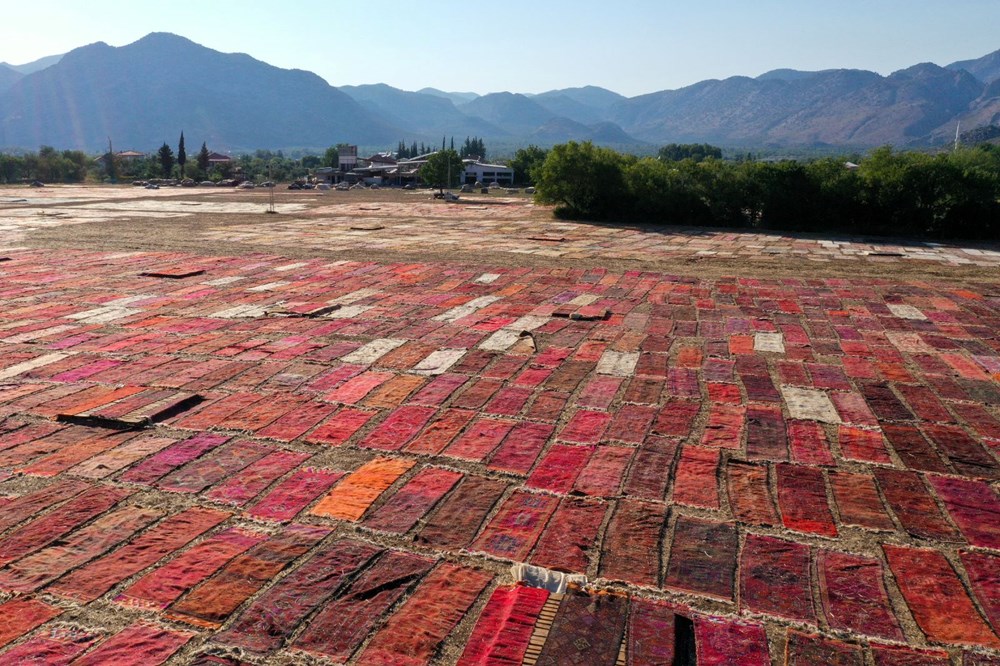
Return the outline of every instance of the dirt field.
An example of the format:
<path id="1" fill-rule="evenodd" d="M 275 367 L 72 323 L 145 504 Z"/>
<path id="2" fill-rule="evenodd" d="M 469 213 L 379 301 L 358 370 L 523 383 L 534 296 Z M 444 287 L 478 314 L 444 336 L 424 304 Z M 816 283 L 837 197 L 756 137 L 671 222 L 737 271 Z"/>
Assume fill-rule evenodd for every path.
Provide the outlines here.
<path id="1" fill-rule="evenodd" d="M 475 195 L 447 205 L 422 192 L 276 191 L 273 215 L 266 190 L 49 187 L 0 189 L 0 663 L 350 664 L 997 664 L 1000 654 L 1000 247 L 860 239 L 562 222 L 524 195 Z"/>

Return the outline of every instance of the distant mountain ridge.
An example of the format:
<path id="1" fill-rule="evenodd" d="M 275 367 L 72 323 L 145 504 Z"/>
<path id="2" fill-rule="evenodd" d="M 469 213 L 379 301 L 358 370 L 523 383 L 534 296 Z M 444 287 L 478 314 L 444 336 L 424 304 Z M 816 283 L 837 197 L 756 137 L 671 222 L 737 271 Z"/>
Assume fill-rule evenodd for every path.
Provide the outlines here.
<path id="1" fill-rule="evenodd" d="M 0 63 L 0 94 L 1 94 L 10 88 L 21 79 L 25 76 L 18 71 L 3 63 Z"/>
<path id="2" fill-rule="evenodd" d="M 152 149 L 164 142 L 175 142 L 182 129 L 191 142 L 205 141 L 215 149 L 232 148 L 242 149 L 332 145 L 344 141 L 382 144 L 399 136 L 399 130 L 365 111 L 355 101 L 309 71 L 279 69 L 243 54 L 223 54 L 168 33 L 152 33 L 132 44 L 117 49 L 100 42 L 68 52 L 57 64 L 22 78 L 0 96 L 0 145 L 34 147 L 42 144 L 91 150 L 104 148 L 110 136 L 116 144 Z"/>
<path id="3" fill-rule="evenodd" d="M 62 58 L 64 54 L 47 56 L 25 64 L 15 65 L 4 62 L 0 63 L 0 66 L 5 66 L 24 75 L 31 74 L 51 66 L 59 62 Z"/>
<path id="4" fill-rule="evenodd" d="M 321 148 L 341 142 L 392 148 L 400 141 L 435 141 L 442 136 L 476 136 L 507 145 L 550 145 L 574 139 L 618 146 L 680 142 L 707 142 L 729 146 L 914 146 L 945 142 L 960 122 L 962 130 L 1000 123 L 1000 51 L 941 67 L 927 62 L 884 76 L 864 70 L 832 69 L 819 71 L 773 70 L 754 78 L 736 76 L 628 98 L 595 85 L 532 94 L 448 92 L 428 87 L 412 93 L 383 84 L 334 87 L 310 71 L 279 69 L 244 54 L 224 54 L 169 33 L 155 33 L 117 49 L 101 42 L 15 68 L 0 64 L 0 147 L 36 148 L 40 145 L 100 151 L 110 136 L 116 145 L 151 150 L 165 141 L 172 144 L 183 129 L 190 142 L 206 141 L 214 150 L 249 150 L 257 148 Z"/>

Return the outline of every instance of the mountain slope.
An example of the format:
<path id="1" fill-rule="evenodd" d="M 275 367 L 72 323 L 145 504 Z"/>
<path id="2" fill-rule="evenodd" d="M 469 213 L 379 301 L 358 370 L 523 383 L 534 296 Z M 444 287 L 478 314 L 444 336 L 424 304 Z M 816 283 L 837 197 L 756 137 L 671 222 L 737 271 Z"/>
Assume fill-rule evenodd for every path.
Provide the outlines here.
<path id="1" fill-rule="evenodd" d="M 981 81 L 988 84 L 1000 79 L 1000 49 L 977 59 L 959 61 L 946 66 L 947 69 L 954 70 L 964 69 Z"/>
<path id="2" fill-rule="evenodd" d="M 486 94 L 458 107 L 459 111 L 471 116 L 476 116 L 501 127 L 512 135 L 524 135 L 529 134 L 553 118 L 554 114 L 524 95 L 504 92 Z"/>
<path id="3" fill-rule="evenodd" d="M 190 144 L 206 141 L 214 150 L 250 150 L 258 148 L 323 148 L 340 142 L 389 148 L 398 142 L 468 135 L 508 145 L 526 143 L 553 144 L 573 139 L 613 145 L 682 142 L 707 142 L 729 146 L 917 146 L 950 141 L 959 122 L 965 131 L 1000 121 L 1000 51 L 943 67 L 926 62 L 885 76 L 863 70 L 837 69 L 817 71 L 773 70 L 754 78 L 739 76 L 628 98 L 596 86 L 559 89 L 533 95 L 502 92 L 480 95 L 427 88 L 413 93 L 382 84 L 335 88 L 311 72 L 276 68 L 244 54 L 224 54 L 167 33 L 154 33 L 119 49 L 100 42 L 12 69 L 0 64 L 0 147 L 36 148 L 41 145 L 103 151 L 109 137 L 117 144 L 153 150 L 164 141 L 172 144 L 183 129 Z"/>
<path id="4" fill-rule="evenodd" d="M 426 87 L 416 91 L 417 93 L 431 95 L 448 99 L 457 104 L 465 103 L 473 100 L 480 96 L 478 93 L 470 92 L 447 92 L 431 87 Z"/>
<path id="5" fill-rule="evenodd" d="M 539 103 L 550 97 L 564 97 L 584 106 L 600 110 L 606 110 L 626 98 L 619 94 L 598 86 L 586 86 L 554 90 L 530 96 L 530 97 Z"/>
<path id="6" fill-rule="evenodd" d="M 542 145 L 549 145 L 569 141 L 590 141 L 605 145 L 624 145 L 633 146 L 643 143 L 628 135 L 618 125 L 608 122 L 600 122 L 589 126 L 564 117 L 558 117 L 550 120 L 530 134 L 528 138 L 531 143 Z"/>
<path id="7" fill-rule="evenodd" d="M 110 136 L 117 145 L 155 146 L 164 141 L 173 142 L 183 129 L 191 144 L 204 140 L 215 149 L 325 147 L 344 140 L 360 143 L 387 143 L 398 139 L 400 132 L 309 71 L 279 69 L 243 54 L 223 54 L 169 33 L 153 33 L 130 45 L 114 48 L 100 42 L 67 53 L 57 64 L 23 78 L 0 97 L 0 145 L 30 147 L 46 144 L 91 150 L 101 150 Z"/>
<path id="8" fill-rule="evenodd" d="M 496 137 L 505 136 L 506 132 L 482 119 L 461 113 L 449 98 L 428 94 L 404 91 L 384 84 L 344 86 L 338 88 L 364 107 L 372 110 L 407 133 L 401 139 L 410 139 L 414 137 L 439 137 L 444 134 L 459 136 L 471 135 Z"/>
<path id="9" fill-rule="evenodd" d="M 967 110 L 969 105 L 981 96 L 984 85 L 966 72 L 954 72 L 928 63 L 883 77 L 875 73 L 856 70 L 831 70 L 804 76 L 766 77 L 762 80 L 743 77 L 706 81 L 675 91 L 666 91 L 629 99 L 613 107 L 612 119 L 633 136 L 652 142 L 713 142 L 727 144 L 825 145 L 829 144 L 863 146 L 886 144 L 906 145 L 926 140 L 928 133 L 951 117 Z"/>
<path id="10" fill-rule="evenodd" d="M 0 63 L 0 66 L 6 66 L 24 75 L 28 75 L 46 68 L 59 62 L 64 54 L 59 54 L 41 58 L 31 62 L 20 65 L 14 65 L 6 62 Z"/>
<path id="11" fill-rule="evenodd" d="M 21 79 L 24 75 L 5 64 L 0 64 L 0 94 L 1 94 L 10 88 Z"/>

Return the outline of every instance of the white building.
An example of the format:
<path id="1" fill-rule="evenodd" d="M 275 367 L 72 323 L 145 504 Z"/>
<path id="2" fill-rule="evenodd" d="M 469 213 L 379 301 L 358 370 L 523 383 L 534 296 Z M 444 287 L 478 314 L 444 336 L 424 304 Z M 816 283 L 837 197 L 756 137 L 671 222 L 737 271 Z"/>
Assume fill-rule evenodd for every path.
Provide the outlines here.
<path id="1" fill-rule="evenodd" d="M 503 165 L 482 163 L 476 160 L 463 160 L 464 168 L 463 183 L 472 184 L 479 182 L 487 186 L 495 182 L 500 185 L 507 186 L 513 185 L 514 173 L 513 168 Z"/>

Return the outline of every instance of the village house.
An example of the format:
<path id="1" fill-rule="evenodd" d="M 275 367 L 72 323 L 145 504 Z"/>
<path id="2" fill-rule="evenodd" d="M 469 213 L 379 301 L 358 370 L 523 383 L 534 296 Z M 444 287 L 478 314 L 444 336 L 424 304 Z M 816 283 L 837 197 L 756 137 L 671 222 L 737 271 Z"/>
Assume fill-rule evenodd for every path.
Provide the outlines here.
<path id="1" fill-rule="evenodd" d="M 231 156 L 215 152 L 210 152 L 208 158 L 208 162 L 210 166 L 213 166 L 231 163 L 233 161 Z"/>
<path id="2" fill-rule="evenodd" d="M 315 170 L 314 175 L 318 181 L 334 185 L 342 182 L 384 186 L 394 186 L 398 187 L 410 184 L 416 185 L 421 183 L 419 172 L 421 167 L 434 152 L 407 159 L 399 160 L 390 153 L 377 153 L 366 158 L 357 158 L 357 146 L 349 146 L 340 150 L 338 168 L 322 167 Z M 502 165 L 483 163 L 476 159 L 464 159 L 460 182 L 468 184 L 481 183 L 485 185 L 497 184 L 510 187 L 513 183 L 513 168 Z"/>

